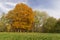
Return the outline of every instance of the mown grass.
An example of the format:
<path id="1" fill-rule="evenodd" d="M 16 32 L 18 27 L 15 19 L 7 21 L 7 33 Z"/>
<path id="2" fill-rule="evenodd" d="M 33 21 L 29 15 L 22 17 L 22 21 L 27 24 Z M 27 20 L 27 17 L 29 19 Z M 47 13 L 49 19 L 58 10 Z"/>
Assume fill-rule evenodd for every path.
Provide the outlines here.
<path id="1" fill-rule="evenodd" d="M 14 32 L 16 33 L 9 32 L 5 33 L 7 32 L 0 32 L 0 40 L 60 40 L 60 34 L 50 33 L 18 33 Z"/>

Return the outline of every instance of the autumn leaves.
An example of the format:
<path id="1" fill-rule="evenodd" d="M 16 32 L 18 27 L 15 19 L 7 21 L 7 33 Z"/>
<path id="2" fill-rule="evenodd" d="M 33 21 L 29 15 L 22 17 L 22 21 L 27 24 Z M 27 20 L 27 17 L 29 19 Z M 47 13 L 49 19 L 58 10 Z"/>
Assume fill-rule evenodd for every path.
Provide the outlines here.
<path id="1" fill-rule="evenodd" d="M 10 22 L 11 27 L 15 28 L 19 29 L 17 28 L 28 30 L 32 30 L 32 27 L 34 26 L 32 26 L 34 22 L 34 14 L 32 9 L 26 5 L 22 3 L 18 4 L 17 4 L 13 10 L 9 11 L 7 15 L 6 16 L 7 19 L 10 20 L 11 24 Z"/>

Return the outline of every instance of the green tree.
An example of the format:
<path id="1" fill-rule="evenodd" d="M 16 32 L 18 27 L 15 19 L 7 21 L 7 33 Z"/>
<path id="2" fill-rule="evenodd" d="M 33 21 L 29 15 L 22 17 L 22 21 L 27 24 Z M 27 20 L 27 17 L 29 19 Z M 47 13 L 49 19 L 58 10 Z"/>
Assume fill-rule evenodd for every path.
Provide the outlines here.
<path id="1" fill-rule="evenodd" d="M 53 30 L 57 33 L 60 33 L 60 19 L 58 19 L 56 25 L 55 26 L 55 30 Z"/>
<path id="2" fill-rule="evenodd" d="M 38 32 L 42 30 L 42 26 L 46 21 L 49 16 L 48 15 L 46 12 L 42 11 L 35 10 L 34 12 L 35 16 L 35 28 L 34 26 L 35 31 L 39 31 Z"/>
<path id="3" fill-rule="evenodd" d="M 5 13 L 3 13 L 1 18 L 0 19 L 0 31 L 3 32 L 3 31 L 7 31 L 6 28 L 6 23 L 7 21 L 5 17 Z"/>
<path id="4" fill-rule="evenodd" d="M 50 17 L 49 17 L 46 22 L 43 26 L 43 32 L 50 32 L 50 33 L 54 32 L 55 27 L 56 23 L 56 18 Z"/>

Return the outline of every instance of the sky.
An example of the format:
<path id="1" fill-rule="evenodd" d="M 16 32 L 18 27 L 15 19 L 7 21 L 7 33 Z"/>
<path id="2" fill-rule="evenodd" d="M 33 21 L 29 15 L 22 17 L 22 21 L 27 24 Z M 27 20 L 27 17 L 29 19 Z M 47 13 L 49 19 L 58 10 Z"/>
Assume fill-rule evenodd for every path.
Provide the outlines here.
<path id="1" fill-rule="evenodd" d="M 60 0 L 0 0 L 0 16 L 4 11 L 5 13 L 14 8 L 14 7 L 17 3 L 21 3 L 22 2 L 26 4 L 35 10 L 45 11 L 49 14 L 48 15 L 52 16 L 56 18 L 60 18 Z"/>

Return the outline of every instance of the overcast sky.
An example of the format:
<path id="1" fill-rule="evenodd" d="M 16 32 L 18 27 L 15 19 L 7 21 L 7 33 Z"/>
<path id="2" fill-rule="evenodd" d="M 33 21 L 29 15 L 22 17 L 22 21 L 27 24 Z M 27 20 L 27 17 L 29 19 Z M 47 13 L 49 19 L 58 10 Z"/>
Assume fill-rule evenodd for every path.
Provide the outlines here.
<path id="1" fill-rule="evenodd" d="M 18 3 L 24 2 L 25 3 L 34 9 L 39 10 L 45 11 L 51 16 L 55 17 L 56 18 L 60 18 L 60 0 L 0 0 L 0 14 L 1 16 L 2 12 L 7 12 L 13 8 L 14 8 L 14 6 Z"/>

